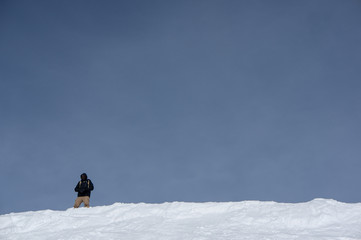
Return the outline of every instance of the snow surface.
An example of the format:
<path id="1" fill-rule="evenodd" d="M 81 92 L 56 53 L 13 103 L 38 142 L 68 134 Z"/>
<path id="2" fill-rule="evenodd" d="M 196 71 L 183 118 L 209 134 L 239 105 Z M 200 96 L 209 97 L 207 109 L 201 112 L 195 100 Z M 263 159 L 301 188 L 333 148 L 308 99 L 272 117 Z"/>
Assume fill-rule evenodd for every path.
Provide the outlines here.
<path id="1" fill-rule="evenodd" d="M 295 239 L 304 240 L 350 240 L 361 239 L 361 203 L 353 204 L 348 204 L 326 199 L 316 199 L 310 202 L 293 204 L 285 203 L 251 201 L 215 203 L 193 203 L 177 202 L 158 204 L 130 204 L 116 203 L 110 206 L 104 206 L 75 209 L 71 208 L 64 211 L 56 211 L 48 210 L 32 212 L 15 213 L 0 215 L 0 239 L 85 239 L 108 240 L 112 239 L 133 240 L 143 239 L 156 240 L 217 240 L 221 239 L 230 240 L 234 239 L 251 240 L 291 240 Z"/>

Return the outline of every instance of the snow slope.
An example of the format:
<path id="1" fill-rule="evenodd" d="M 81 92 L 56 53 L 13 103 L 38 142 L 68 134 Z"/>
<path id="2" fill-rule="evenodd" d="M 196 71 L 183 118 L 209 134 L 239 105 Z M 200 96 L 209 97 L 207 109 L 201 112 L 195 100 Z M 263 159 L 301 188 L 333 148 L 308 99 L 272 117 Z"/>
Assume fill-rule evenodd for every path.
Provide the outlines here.
<path id="1" fill-rule="evenodd" d="M 217 203 L 191 203 L 177 202 L 158 204 L 128 204 L 116 203 L 110 206 L 102 206 L 89 208 L 69 209 L 65 211 L 56 211 L 48 210 L 33 212 L 13 213 L 0 216 L 0 239 L 85 239 L 108 240 L 112 239 L 133 240 L 143 239 L 156 240 L 206 240 L 224 239 L 229 240 L 235 239 L 250 240 L 290 240 L 294 239 L 305 240 L 352 240 L 361 239 L 361 203 L 355 204 L 348 204 L 326 199 L 316 199 L 309 202 L 296 204 L 253 201 Z"/>

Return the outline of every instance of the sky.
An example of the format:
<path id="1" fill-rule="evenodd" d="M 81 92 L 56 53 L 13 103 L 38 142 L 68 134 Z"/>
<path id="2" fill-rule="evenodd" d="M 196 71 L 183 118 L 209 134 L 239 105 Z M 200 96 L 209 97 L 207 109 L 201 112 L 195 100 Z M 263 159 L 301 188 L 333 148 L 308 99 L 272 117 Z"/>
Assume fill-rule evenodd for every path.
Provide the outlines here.
<path id="1" fill-rule="evenodd" d="M 47 209 L 60 210 L 72 207 L 76 196 L 74 188 L 84 171 L 95 185 L 90 202 L 93 207 L 118 202 L 135 203 L 139 202 L 154 203 L 177 201 L 195 202 L 256 200 L 286 202 L 302 202 L 317 198 L 329 198 L 346 202 L 361 202 L 361 80 L 361 2 L 356 0 L 307 0 L 303 1 L 289 0 L 222 1 L 218 0 L 174 1 L 163 0 L 85 1 L 19 1 L 1 0 L 0 5 L 0 180 L 2 188 L 0 199 L 0 214 Z"/>

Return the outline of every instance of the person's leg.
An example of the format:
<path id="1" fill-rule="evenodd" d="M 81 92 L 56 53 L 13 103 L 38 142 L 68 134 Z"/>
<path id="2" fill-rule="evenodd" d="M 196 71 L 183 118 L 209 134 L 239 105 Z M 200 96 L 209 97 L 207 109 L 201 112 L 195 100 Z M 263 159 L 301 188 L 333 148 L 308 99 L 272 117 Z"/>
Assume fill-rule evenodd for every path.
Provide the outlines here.
<path id="1" fill-rule="evenodd" d="M 77 197 L 75 201 L 74 208 L 78 208 L 81 204 L 83 202 L 83 198 L 81 197 Z"/>
<path id="2" fill-rule="evenodd" d="M 87 195 L 86 197 L 83 197 L 84 206 L 88 208 L 89 208 L 89 205 L 90 199 Z"/>

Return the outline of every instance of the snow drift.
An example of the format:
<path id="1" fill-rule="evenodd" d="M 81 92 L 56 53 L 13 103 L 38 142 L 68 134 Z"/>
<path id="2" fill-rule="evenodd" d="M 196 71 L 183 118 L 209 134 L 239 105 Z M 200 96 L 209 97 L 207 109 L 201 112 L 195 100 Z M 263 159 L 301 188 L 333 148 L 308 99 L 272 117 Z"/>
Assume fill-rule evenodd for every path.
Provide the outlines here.
<path id="1" fill-rule="evenodd" d="M 186 240 L 190 239 L 197 240 L 205 239 L 210 240 L 221 239 L 230 240 L 234 239 L 251 240 L 290 240 L 294 239 L 305 240 L 352 240 L 361 239 L 361 204 L 348 204 L 326 199 L 316 199 L 310 202 L 297 204 L 253 201 L 214 203 L 191 203 L 177 202 L 158 204 L 130 204 L 116 203 L 110 206 L 102 206 L 89 208 L 69 209 L 65 211 L 56 211 L 48 210 L 33 212 L 13 213 L 0 216 L 0 239 L 86 239 L 107 240 L 111 239 L 134 240 L 142 239 L 157 240 Z"/>

